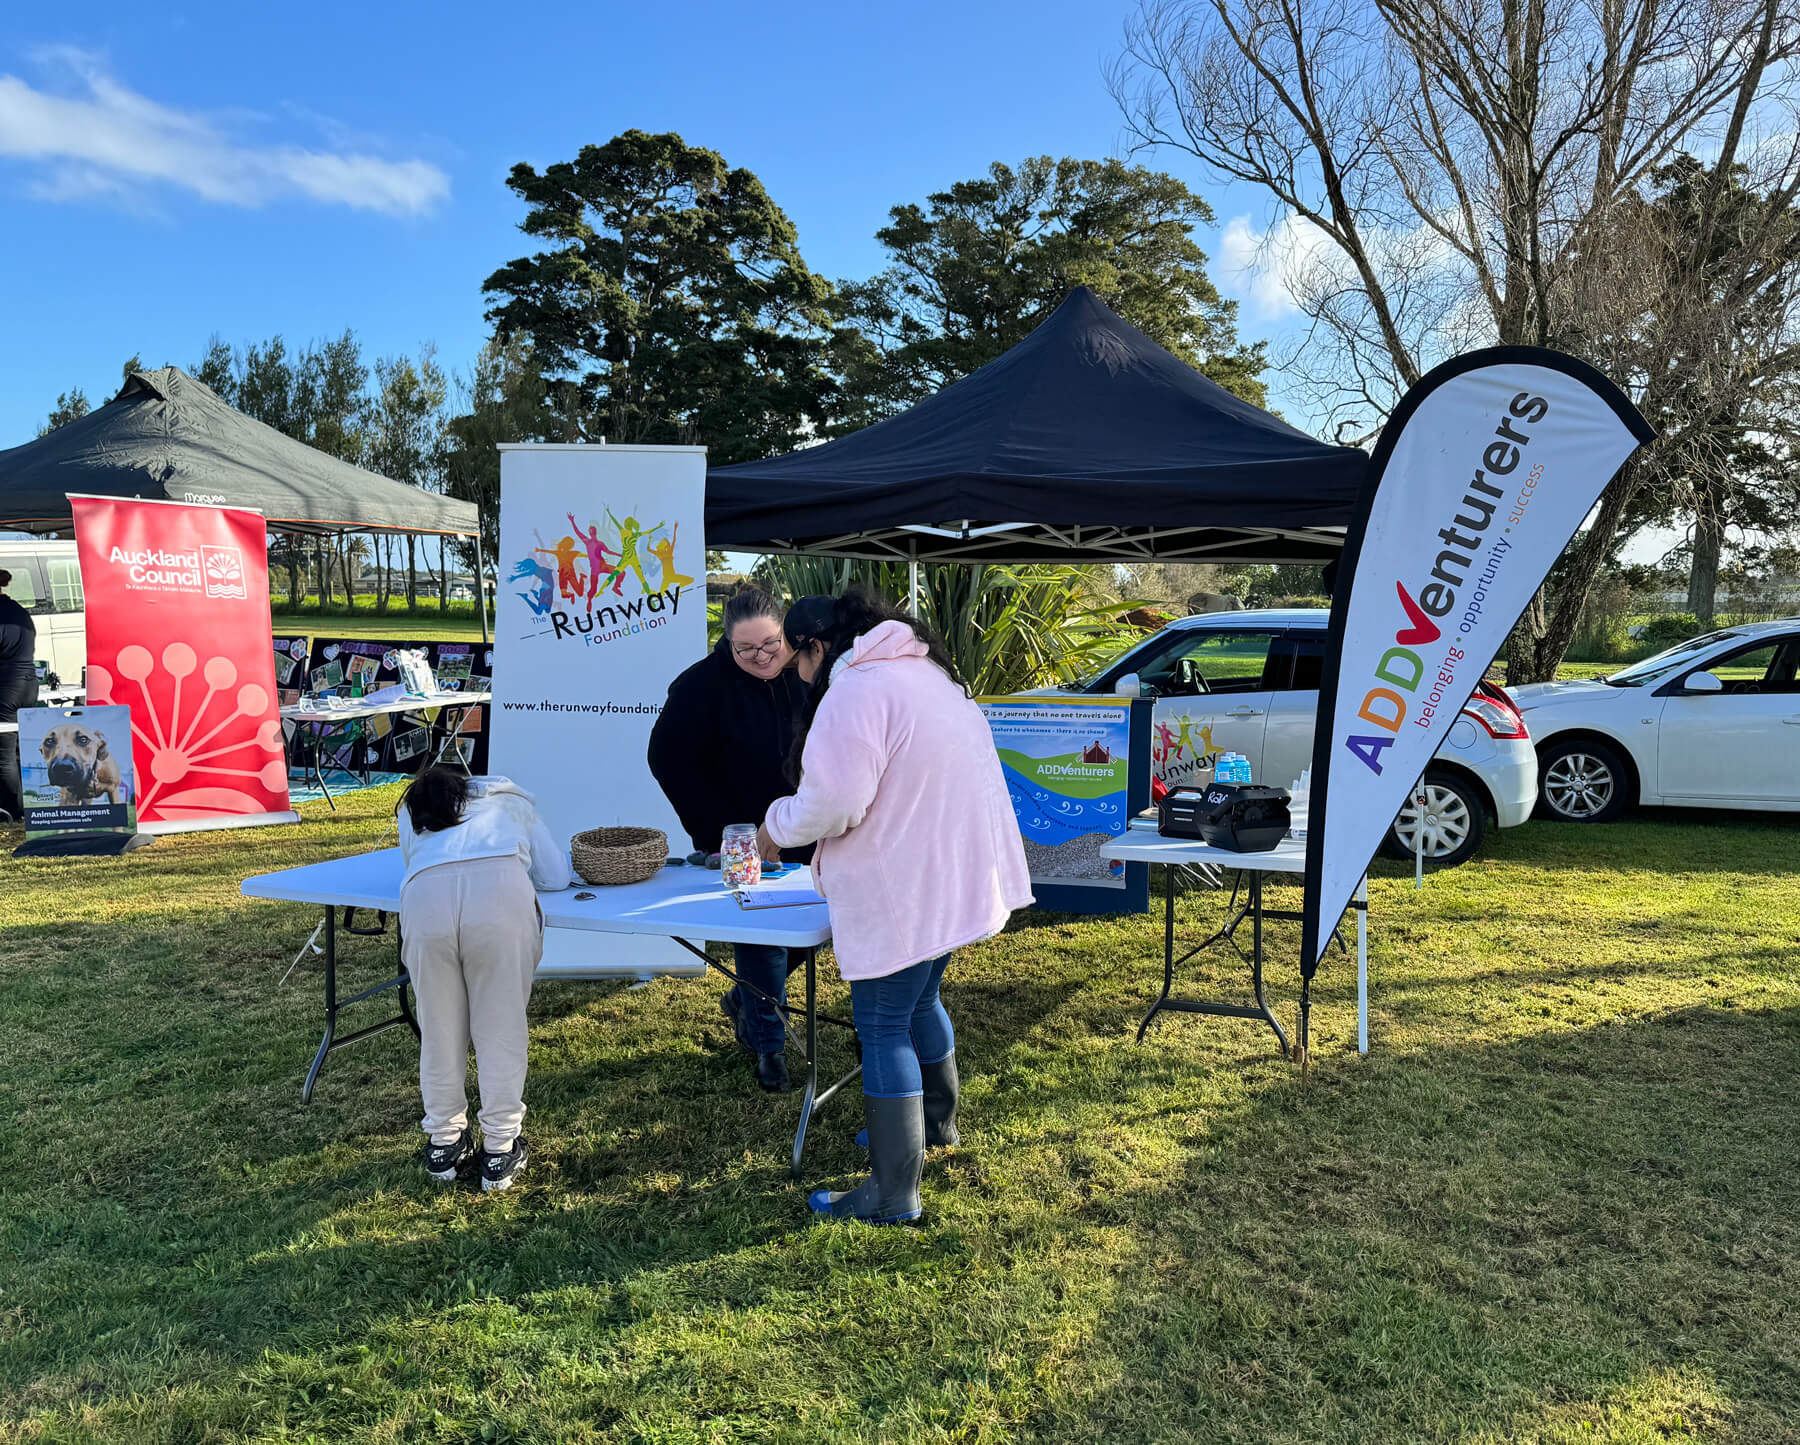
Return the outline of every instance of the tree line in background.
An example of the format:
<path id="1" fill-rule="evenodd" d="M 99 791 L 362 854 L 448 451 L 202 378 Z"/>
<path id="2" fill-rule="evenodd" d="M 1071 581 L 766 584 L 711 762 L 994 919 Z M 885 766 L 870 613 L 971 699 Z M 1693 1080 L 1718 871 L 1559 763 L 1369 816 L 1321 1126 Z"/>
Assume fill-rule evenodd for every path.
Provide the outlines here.
<path id="1" fill-rule="evenodd" d="M 1570 646 L 1597 581 L 1616 569 L 1623 545 L 1648 522 L 1693 519 L 1688 600 L 1710 620 L 1726 533 L 1794 517 L 1800 413 L 1800 113 L 1795 102 L 1800 16 L 1790 0 L 1716 0 L 1700 6 L 1654 0 L 1318 0 L 1143 0 L 1110 80 L 1137 143 L 1192 155 L 1211 175 L 1257 187 L 1277 209 L 1268 245 L 1309 325 L 1279 362 L 1340 434 L 1369 438 L 1407 388 L 1441 359 L 1486 344 L 1544 345 L 1587 360 L 1626 389 L 1660 435 L 1618 475 L 1513 634 L 1507 675 L 1521 682 L 1551 677 Z"/>
<path id="2" fill-rule="evenodd" d="M 1025 336 L 1075 285 L 1088 284 L 1119 312 L 1233 392 L 1263 404 L 1263 349 L 1237 341 L 1234 303 L 1219 297 L 1192 231 L 1215 218 L 1204 202 L 1173 177 L 1118 161 L 1028 158 L 895 209 L 878 235 L 891 263 L 871 279 L 833 284 L 807 268 L 792 223 L 753 174 L 675 135 L 629 131 L 558 166 L 514 168 L 507 183 L 527 207 L 522 227 L 539 248 L 500 267 L 482 284 L 495 332 L 465 374 L 447 375 L 428 346 L 418 359 L 364 361 L 353 332 L 294 350 L 280 336 L 235 347 L 216 339 L 193 373 L 243 412 L 360 467 L 478 504 L 488 558 L 497 548 L 499 442 L 528 440 L 706 444 L 713 459 L 730 463 L 778 453 L 890 416 L 998 356 Z M 323 598 L 354 591 L 356 570 L 376 552 L 378 607 L 387 606 L 393 539 L 342 538 L 330 543 L 283 541 L 272 555 L 298 597 L 305 571 Z M 84 415 L 89 403 L 79 390 L 60 396 L 46 429 Z M 417 599 L 415 543 L 406 541 L 405 599 Z M 444 568 L 432 574 L 442 599 Z"/>
<path id="3" fill-rule="evenodd" d="M 1720 577 L 1752 560 L 1743 534 L 1790 524 L 1800 486 L 1800 127 L 1793 102 L 1800 22 L 1780 0 L 1724 0 L 1699 8 L 1630 0 L 1593 8 L 1565 0 L 1333 0 L 1297 9 L 1278 0 L 1144 0 L 1111 78 L 1136 143 L 1188 154 L 1216 177 L 1260 187 L 1277 209 L 1267 246 L 1310 325 L 1275 361 L 1339 439 L 1369 441 L 1406 388 L 1438 361 L 1479 344 L 1545 344 L 1589 360 L 1628 390 L 1661 435 L 1613 484 L 1515 632 L 1508 663 L 1517 680 L 1551 675 L 1582 628 L 1594 591 L 1618 578 L 1624 545 L 1647 526 L 1692 523 L 1691 541 L 1667 562 L 1686 567 L 1689 611 L 1710 622 Z M 509 175 L 533 249 L 497 268 L 482 284 L 494 333 L 466 375 L 447 380 L 434 360 L 377 362 L 372 385 L 349 335 L 290 356 L 278 338 L 203 362 L 245 411 L 366 466 L 477 503 L 493 556 L 502 440 L 704 443 L 719 462 L 773 455 L 888 417 L 1002 354 L 1079 284 L 1235 394 L 1265 405 L 1266 348 L 1238 340 L 1235 305 L 1213 287 L 1193 231 L 1215 217 L 1177 177 L 1122 160 L 1028 158 L 893 208 L 878 236 L 888 263 L 868 280 L 829 282 L 806 266 L 794 226 L 754 174 L 676 136 L 631 130 L 541 170 L 521 163 Z M 59 398 L 52 425 L 86 405 L 79 392 Z"/>

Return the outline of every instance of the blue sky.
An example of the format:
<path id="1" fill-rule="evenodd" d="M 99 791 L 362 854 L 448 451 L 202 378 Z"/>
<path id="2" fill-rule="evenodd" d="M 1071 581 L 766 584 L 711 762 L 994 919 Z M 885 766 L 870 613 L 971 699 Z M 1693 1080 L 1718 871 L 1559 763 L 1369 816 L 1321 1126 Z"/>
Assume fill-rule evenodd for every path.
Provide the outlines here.
<path id="1" fill-rule="evenodd" d="M 528 247 L 516 228 L 523 210 L 502 182 L 513 162 L 552 163 L 630 127 L 675 131 L 756 172 L 797 225 L 808 264 L 831 278 L 868 275 L 882 260 L 872 236 L 892 205 L 980 172 L 990 161 L 1039 154 L 1119 154 L 1125 138 L 1102 76 L 1130 7 L 1112 0 L 1003 0 L 905 5 L 644 3 L 553 7 L 383 5 L 76 7 L 13 1 L 0 50 L 0 268 L 0 447 L 30 439 L 59 392 L 80 384 L 97 405 L 113 393 L 124 358 L 192 365 L 214 332 L 236 345 L 279 332 L 297 342 L 356 329 L 369 356 L 408 352 L 431 340 L 448 366 L 465 369 L 486 334 L 479 288 L 487 273 Z M 1239 319 L 1245 336 L 1264 336 L 1284 320 L 1218 233 L 1202 237 L 1217 285 L 1248 300 Z M 1151 157 L 1210 199 L 1221 223 L 1267 220 L 1261 196 L 1210 186 L 1185 157 Z"/>

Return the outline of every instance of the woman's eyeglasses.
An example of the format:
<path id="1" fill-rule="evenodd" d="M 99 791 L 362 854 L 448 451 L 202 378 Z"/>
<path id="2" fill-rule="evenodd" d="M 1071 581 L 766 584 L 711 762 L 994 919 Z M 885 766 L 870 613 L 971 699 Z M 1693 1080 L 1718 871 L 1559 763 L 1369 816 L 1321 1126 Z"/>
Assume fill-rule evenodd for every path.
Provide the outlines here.
<path id="1" fill-rule="evenodd" d="M 746 661 L 767 659 L 778 655 L 783 644 L 780 638 L 757 645 L 749 646 L 733 645 L 732 650 L 736 657 Z"/>

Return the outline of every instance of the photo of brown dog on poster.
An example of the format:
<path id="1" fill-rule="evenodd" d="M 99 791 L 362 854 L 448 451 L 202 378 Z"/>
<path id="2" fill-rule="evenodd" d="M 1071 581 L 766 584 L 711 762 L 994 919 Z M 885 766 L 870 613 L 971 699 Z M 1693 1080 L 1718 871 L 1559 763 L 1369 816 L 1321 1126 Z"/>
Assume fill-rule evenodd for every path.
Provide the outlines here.
<path id="1" fill-rule="evenodd" d="M 74 806 L 103 800 L 113 806 L 130 801 L 130 790 L 104 733 L 78 721 L 56 724 L 46 732 L 41 745 L 44 776 L 52 787 L 60 792 L 61 805 Z"/>

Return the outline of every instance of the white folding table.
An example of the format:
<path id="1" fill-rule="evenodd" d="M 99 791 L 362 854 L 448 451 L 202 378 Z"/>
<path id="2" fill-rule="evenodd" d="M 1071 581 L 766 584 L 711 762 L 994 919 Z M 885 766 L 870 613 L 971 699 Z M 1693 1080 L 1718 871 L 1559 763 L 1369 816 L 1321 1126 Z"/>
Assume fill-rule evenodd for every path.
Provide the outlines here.
<path id="1" fill-rule="evenodd" d="M 326 783 L 320 755 L 323 730 L 343 727 L 382 716 L 438 711 L 440 715 L 432 726 L 441 733 L 431 758 L 432 764 L 442 763 L 460 737 L 468 715 L 478 706 L 492 702 L 487 691 L 450 691 L 410 697 L 397 684 L 361 698 L 331 698 L 315 704 L 291 704 L 280 707 L 284 746 L 289 750 L 288 767 L 292 770 L 291 744 L 305 725 L 315 734 L 302 781 L 314 779 L 334 812 L 335 805 Z M 454 760 L 468 772 L 459 751 Z"/>
<path id="2" fill-rule="evenodd" d="M 706 942 L 769 945 L 805 952 L 804 1046 L 808 1068 L 791 1163 L 797 1179 L 808 1127 L 814 1112 L 860 1073 L 860 1065 L 822 1090 L 818 1083 L 817 1027 L 820 1021 L 853 1030 L 852 1021 L 817 1012 L 816 953 L 830 938 L 829 912 L 823 903 L 755 910 L 740 907 L 715 872 L 687 866 L 668 866 L 648 882 L 617 887 L 578 885 L 564 891 L 536 895 L 547 928 L 667 938 L 749 991 L 768 997 L 704 952 Z M 409 995 L 409 979 L 403 964 L 393 977 L 340 1001 L 336 991 L 336 936 L 340 927 L 356 936 L 385 936 L 387 915 L 398 915 L 403 867 L 398 849 L 388 849 L 248 878 L 240 888 L 246 897 L 312 904 L 323 908 L 326 1022 L 324 1036 L 303 1085 L 302 1099 L 309 1102 L 328 1053 L 403 1023 L 419 1034 Z M 336 1028 L 339 1011 L 391 990 L 398 994 L 399 1014 L 338 1037 Z M 622 971 L 603 967 L 578 975 L 566 969 L 540 970 L 539 978 L 620 977 Z M 375 927 L 356 925 L 357 910 L 377 915 Z M 634 963 L 627 973 L 663 972 Z M 785 1017 L 794 1011 L 779 1004 Z"/>
<path id="3" fill-rule="evenodd" d="M 1266 873 L 1305 875 L 1306 844 L 1290 837 L 1266 852 L 1240 852 L 1216 847 L 1202 841 L 1160 836 L 1151 824 L 1133 823 L 1126 833 L 1103 846 L 1100 855 L 1108 860 L 1165 864 L 1164 978 L 1161 994 L 1145 1016 L 1136 1035 L 1141 1043 L 1152 1021 L 1164 1010 L 1259 1020 L 1274 1030 L 1281 1053 L 1305 1060 L 1309 1032 L 1310 979 L 1303 976 L 1298 1050 L 1291 1049 L 1286 1035 L 1265 1000 L 1263 984 L 1263 924 L 1266 919 L 1298 921 L 1304 916 L 1297 911 L 1264 909 L 1262 889 Z M 1228 920 L 1222 928 L 1177 958 L 1175 954 L 1175 877 L 1181 866 L 1206 865 L 1247 877 L 1247 899 L 1239 908 L 1235 885 Z M 1255 1005 L 1170 997 L 1175 968 L 1215 943 L 1226 942 L 1251 965 Z M 1356 943 L 1359 1053 L 1368 1052 L 1367 991 L 1367 876 L 1359 882 L 1352 904 L 1356 917 Z M 1247 957 L 1235 939 L 1236 930 L 1248 917 L 1252 926 L 1252 947 Z"/>

